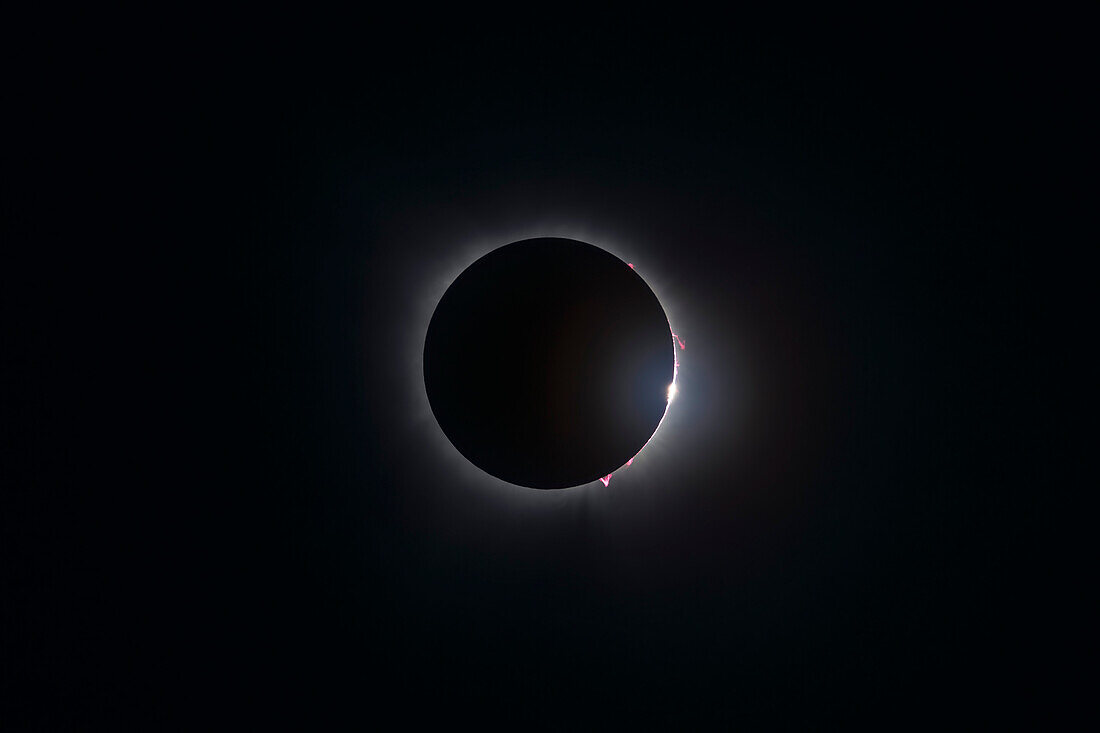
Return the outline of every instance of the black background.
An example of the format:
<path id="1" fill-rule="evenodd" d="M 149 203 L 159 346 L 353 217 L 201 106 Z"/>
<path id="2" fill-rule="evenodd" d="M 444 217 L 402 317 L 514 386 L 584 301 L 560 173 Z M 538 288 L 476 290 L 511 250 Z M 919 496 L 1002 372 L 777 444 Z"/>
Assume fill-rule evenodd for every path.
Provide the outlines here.
<path id="1" fill-rule="evenodd" d="M 60 170 L 85 203 L 65 215 L 13 217 L 19 234 L 61 244 L 46 254 L 68 299 L 52 309 L 23 281 L 24 336 L 48 357 L 8 360 L 19 472 L 10 474 L 23 512 L 9 512 L 11 618 L 4 714 L 48 726 L 129 717 L 170 727 L 211 722 L 496 725 L 573 728 L 866 721 L 888 729 L 907 723 L 1044 715 L 1029 660 L 1039 644 L 1030 605 L 1035 519 L 1029 499 L 1048 440 L 1024 415 L 1037 407 L 1028 263 L 1036 254 L 1023 222 L 1034 169 L 1043 162 L 1032 123 L 1043 77 L 1019 32 L 977 23 L 898 37 L 733 42 L 721 26 L 709 34 L 571 29 L 548 37 L 374 32 L 369 40 L 228 53 L 184 45 L 146 66 L 143 54 L 111 56 L 105 73 L 74 72 L 81 92 L 30 90 L 28 110 L 45 96 L 84 116 L 77 132 L 61 114 L 43 129 L 56 143 L 49 173 L 25 150 L 29 184 L 12 186 L 11 211 L 43 205 L 34 192 Z M 653 444 L 610 484 L 561 493 L 510 488 L 463 465 L 422 410 L 418 343 L 446 279 L 491 247 L 538 234 L 589 240 L 638 265 L 684 339 L 679 396 Z M 107 256 L 113 231 L 135 249 Z M 68 233 L 74 217 L 86 233 L 77 248 Z"/>

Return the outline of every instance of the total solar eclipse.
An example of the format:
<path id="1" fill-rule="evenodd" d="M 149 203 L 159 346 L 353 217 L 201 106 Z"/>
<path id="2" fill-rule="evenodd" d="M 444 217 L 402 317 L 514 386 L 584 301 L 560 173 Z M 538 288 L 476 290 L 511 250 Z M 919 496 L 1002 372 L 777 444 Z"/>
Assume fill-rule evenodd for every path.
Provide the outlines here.
<path id="1" fill-rule="evenodd" d="M 480 469 L 511 484 L 538 489 L 560 489 L 602 480 L 632 460 L 658 428 L 675 388 L 675 342 L 665 313 L 655 294 L 631 266 L 601 248 L 568 238 L 538 238 L 519 241 L 496 249 L 474 262 L 452 283 L 437 305 L 428 327 L 424 350 L 425 386 L 430 406 L 444 434 L 461 454 Z"/>

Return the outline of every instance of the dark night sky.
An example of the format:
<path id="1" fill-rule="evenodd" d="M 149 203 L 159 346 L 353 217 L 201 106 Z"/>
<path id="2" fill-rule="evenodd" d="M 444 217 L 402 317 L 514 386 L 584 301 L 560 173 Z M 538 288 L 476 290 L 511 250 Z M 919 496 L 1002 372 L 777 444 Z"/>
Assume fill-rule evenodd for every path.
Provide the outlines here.
<path id="1" fill-rule="evenodd" d="M 52 714 L 20 697 L 9 708 L 39 721 L 133 716 L 160 721 L 417 721 L 433 719 L 537 728 L 657 723 L 666 728 L 861 719 L 891 730 L 901 723 L 1035 713 L 1025 660 L 1035 644 L 1019 597 L 1034 569 L 1026 491 L 1044 444 L 1020 416 L 1038 404 L 1028 365 L 1034 339 L 1025 289 L 1029 248 L 1018 206 L 1037 158 L 1026 114 L 1036 79 L 1027 54 L 991 30 L 968 29 L 944 38 L 814 48 L 792 41 L 759 50 L 711 37 L 634 36 L 611 43 L 595 31 L 482 45 L 400 42 L 303 61 L 296 51 L 172 65 L 166 77 L 181 91 L 147 112 L 140 169 L 158 172 L 126 182 L 155 204 L 157 250 L 130 264 L 148 297 L 172 283 L 169 308 L 132 317 L 165 349 L 141 380 L 143 426 L 135 489 L 101 505 L 69 485 L 59 526 L 84 539 L 37 555 L 39 570 L 25 575 L 25 630 L 14 644 L 29 660 L 24 682 L 52 690 Z M 489 248 L 535 235 L 581 238 L 637 264 L 684 340 L 677 398 L 651 446 L 609 485 L 547 493 L 509 487 L 462 462 L 426 412 L 419 363 L 427 319 L 450 279 Z M 78 529 L 88 508 L 112 533 Z M 65 532 L 25 533 L 40 549 Z"/>

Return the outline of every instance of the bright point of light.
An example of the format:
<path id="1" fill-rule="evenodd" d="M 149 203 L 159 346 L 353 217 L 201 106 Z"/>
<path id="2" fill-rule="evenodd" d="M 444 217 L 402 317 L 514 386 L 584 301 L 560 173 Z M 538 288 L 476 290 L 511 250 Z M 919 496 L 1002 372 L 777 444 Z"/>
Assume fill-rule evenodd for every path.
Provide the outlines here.
<path id="1" fill-rule="evenodd" d="M 668 386 L 668 401 L 671 402 L 674 398 L 678 390 L 674 382 Z"/>

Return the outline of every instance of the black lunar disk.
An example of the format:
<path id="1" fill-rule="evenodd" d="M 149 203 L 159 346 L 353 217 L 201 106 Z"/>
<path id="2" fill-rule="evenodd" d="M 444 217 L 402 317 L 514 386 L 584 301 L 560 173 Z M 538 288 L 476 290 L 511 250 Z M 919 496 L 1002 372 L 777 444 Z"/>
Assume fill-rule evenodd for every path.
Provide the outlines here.
<path id="1" fill-rule="evenodd" d="M 428 329 L 424 353 L 425 386 L 431 407 L 445 435 L 468 460 L 488 473 L 513 484 L 540 489 L 564 488 L 592 482 L 620 468 L 646 444 L 664 415 L 675 370 L 672 334 L 662 306 L 645 282 L 625 262 L 597 247 L 571 239 L 541 238 L 516 242 L 492 251 L 469 266 L 448 289 L 437 306 Z"/>

